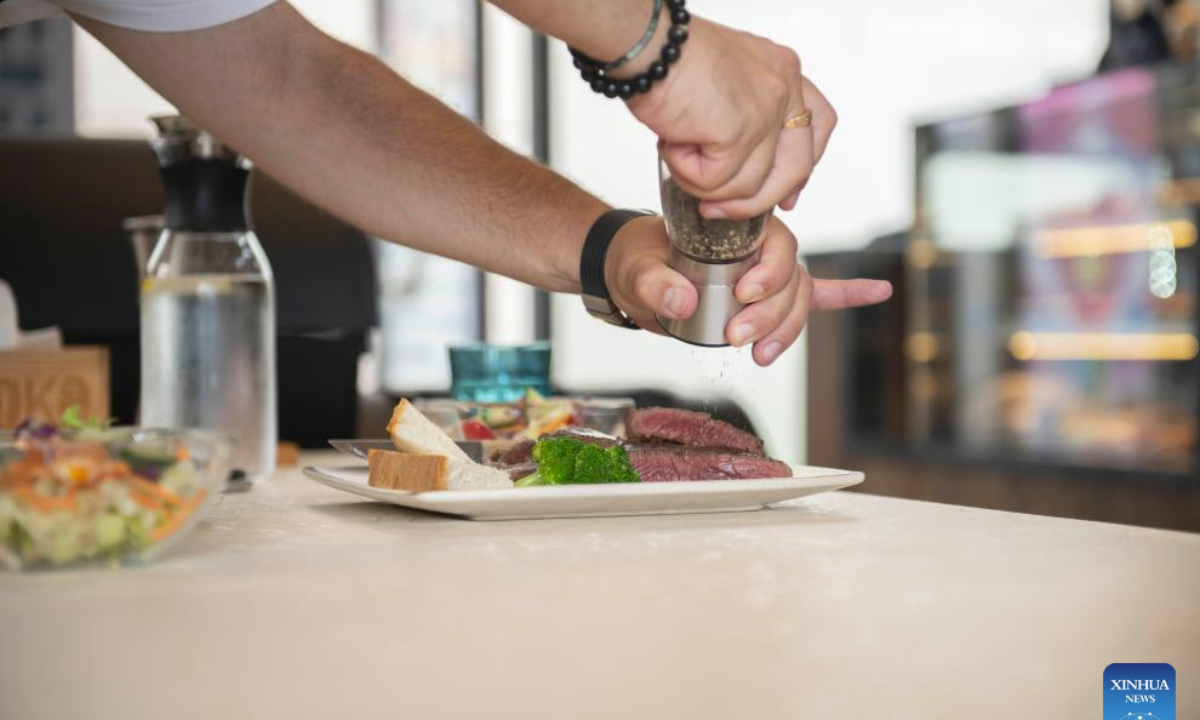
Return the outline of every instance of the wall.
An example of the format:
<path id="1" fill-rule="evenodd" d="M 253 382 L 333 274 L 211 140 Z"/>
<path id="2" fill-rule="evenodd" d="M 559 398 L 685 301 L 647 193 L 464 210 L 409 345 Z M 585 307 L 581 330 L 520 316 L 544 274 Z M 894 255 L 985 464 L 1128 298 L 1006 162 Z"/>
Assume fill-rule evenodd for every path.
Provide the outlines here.
<path id="1" fill-rule="evenodd" d="M 73 130 L 74 116 L 72 45 L 72 24 L 67 18 L 49 18 L 41 21 L 0 29 L 0 135 L 69 135 Z"/>

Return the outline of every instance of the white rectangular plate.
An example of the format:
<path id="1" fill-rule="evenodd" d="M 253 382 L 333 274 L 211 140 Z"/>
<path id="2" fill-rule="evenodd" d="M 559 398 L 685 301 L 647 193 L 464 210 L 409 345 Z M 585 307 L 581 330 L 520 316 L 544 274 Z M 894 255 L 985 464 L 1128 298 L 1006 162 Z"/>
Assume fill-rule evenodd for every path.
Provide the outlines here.
<path id="1" fill-rule="evenodd" d="M 862 483 L 864 476 L 859 472 L 793 465 L 794 477 L 779 479 L 697 481 L 535 487 L 466 491 L 438 491 L 415 493 L 371 487 L 366 466 L 349 467 L 306 467 L 303 472 L 310 478 L 327 486 L 376 500 L 409 508 L 463 517 L 474 520 L 496 520 L 724 512 L 759 510 L 774 503 L 838 489 Z"/>

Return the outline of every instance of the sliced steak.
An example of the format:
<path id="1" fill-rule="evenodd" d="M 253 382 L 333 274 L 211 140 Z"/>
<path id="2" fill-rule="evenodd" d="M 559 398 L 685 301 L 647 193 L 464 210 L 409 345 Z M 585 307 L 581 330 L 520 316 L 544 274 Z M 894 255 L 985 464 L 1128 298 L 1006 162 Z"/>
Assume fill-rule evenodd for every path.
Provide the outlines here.
<path id="1" fill-rule="evenodd" d="M 502 470 L 508 473 L 511 480 L 516 481 L 524 478 L 535 473 L 538 469 L 537 463 L 531 461 L 512 465 L 500 467 Z"/>
<path id="2" fill-rule="evenodd" d="M 531 453 L 534 445 L 534 441 L 526 440 L 517 443 L 506 449 L 495 452 L 488 460 L 489 464 L 503 467 L 521 464 L 532 461 Z"/>
<path id="3" fill-rule="evenodd" d="M 763 442 L 751 433 L 741 430 L 726 422 L 715 419 L 706 413 L 670 408 L 655 407 L 632 410 L 627 421 L 627 430 L 631 441 L 646 443 L 665 442 L 697 447 L 720 448 L 730 448 L 750 453 L 762 454 Z"/>
<path id="4" fill-rule="evenodd" d="M 576 427 L 568 427 L 542 437 L 558 437 L 567 436 L 576 438 L 584 442 L 604 448 L 610 447 L 621 443 L 620 439 L 602 432 L 586 428 Z M 491 464 L 501 466 L 519 465 L 532 462 L 532 450 L 537 441 L 533 440 L 527 440 L 516 444 L 506 450 L 495 455 L 490 460 Z"/>
<path id="5" fill-rule="evenodd" d="M 715 448 L 698 448 L 669 444 L 637 445 L 628 448 L 633 467 L 639 472 L 642 482 L 659 482 L 730 479 L 760 479 L 793 477 L 792 469 L 786 463 L 756 454 Z"/>

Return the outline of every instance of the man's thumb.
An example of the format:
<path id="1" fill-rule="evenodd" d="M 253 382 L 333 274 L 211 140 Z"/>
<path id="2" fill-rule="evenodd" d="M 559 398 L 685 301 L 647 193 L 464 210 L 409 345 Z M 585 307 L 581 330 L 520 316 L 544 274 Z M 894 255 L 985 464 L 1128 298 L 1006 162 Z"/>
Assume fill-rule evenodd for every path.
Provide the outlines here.
<path id="1" fill-rule="evenodd" d="M 638 303 L 662 317 L 672 319 L 683 319 L 691 316 L 695 311 L 698 301 L 696 288 L 682 275 L 659 260 L 646 263 L 638 270 L 633 284 L 634 295 Z"/>

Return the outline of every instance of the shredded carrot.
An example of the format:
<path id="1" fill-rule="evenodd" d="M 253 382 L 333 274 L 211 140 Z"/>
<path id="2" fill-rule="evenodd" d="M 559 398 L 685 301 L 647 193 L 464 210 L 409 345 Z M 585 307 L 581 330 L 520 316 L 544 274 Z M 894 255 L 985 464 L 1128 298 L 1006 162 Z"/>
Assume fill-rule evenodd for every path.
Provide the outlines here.
<path id="1" fill-rule="evenodd" d="M 538 427 L 537 432 L 538 436 L 548 434 L 559 430 L 569 425 L 572 425 L 573 415 L 566 415 L 555 419 L 547 423 Z"/>
<path id="2" fill-rule="evenodd" d="M 60 498 L 50 497 L 40 494 L 30 487 L 16 487 L 12 489 L 13 495 L 38 512 L 44 514 L 58 510 L 73 511 L 77 509 L 77 498 L 74 492 Z"/>
<path id="3" fill-rule="evenodd" d="M 42 513 L 47 513 L 53 511 L 53 506 L 46 498 L 29 487 L 15 487 L 12 491 L 14 496 L 36 511 Z"/>
<path id="4" fill-rule="evenodd" d="M 186 501 L 161 525 L 153 530 L 149 535 L 149 539 L 153 542 L 159 542 L 173 534 L 203 501 L 207 494 L 206 490 L 200 489 L 190 498 Z"/>
<path id="5" fill-rule="evenodd" d="M 0 474 L 0 487 L 8 487 L 31 486 L 36 482 L 38 475 L 37 470 L 45 468 L 39 464 L 33 464 L 26 460 L 21 460 L 9 464 L 6 470 Z"/>
<path id="6" fill-rule="evenodd" d="M 101 479 L 120 478 L 126 476 L 132 475 L 132 471 L 127 462 L 115 460 L 105 461 L 100 473 Z"/>
<path id="7" fill-rule="evenodd" d="M 190 454 L 188 448 L 178 448 L 175 453 L 175 457 L 177 461 L 182 462 L 190 459 Z"/>
<path id="8" fill-rule="evenodd" d="M 137 490 L 132 490 L 129 495 L 135 502 L 145 508 L 158 511 L 164 508 L 164 503 L 144 493 Z"/>
<path id="9" fill-rule="evenodd" d="M 184 504 L 184 500 L 174 493 L 162 487 L 158 484 L 134 475 L 130 475 L 119 479 L 131 485 L 135 488 L 159 500 L 176 505 Z"/>

